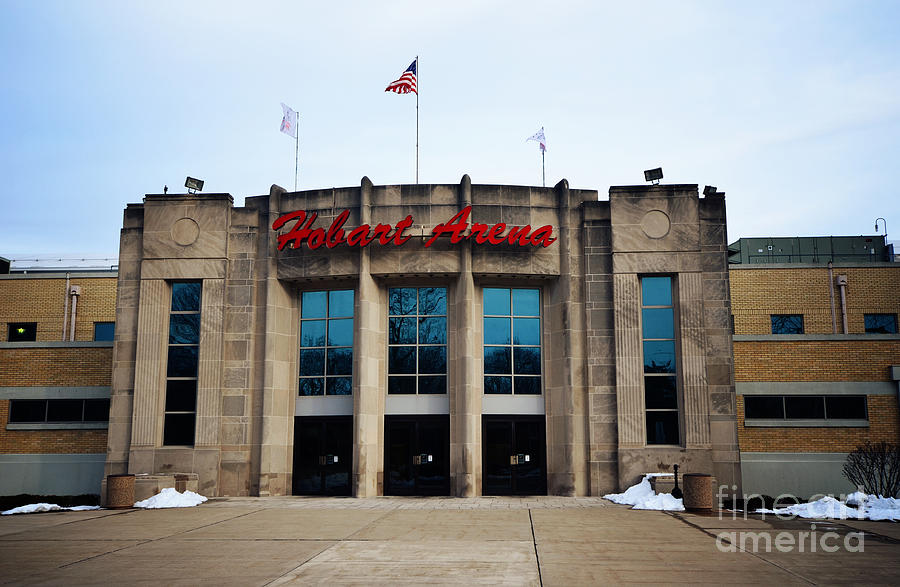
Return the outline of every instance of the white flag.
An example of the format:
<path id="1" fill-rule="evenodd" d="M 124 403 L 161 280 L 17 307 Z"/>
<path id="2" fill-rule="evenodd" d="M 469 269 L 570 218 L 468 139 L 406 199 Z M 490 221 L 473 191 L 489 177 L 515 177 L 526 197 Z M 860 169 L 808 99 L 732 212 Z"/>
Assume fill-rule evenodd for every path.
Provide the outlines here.
<path id="1" fill-rule="evenodd" d="M 283 111 L 283 118 L 280 131 L 295 138 L 297 138 L 297 124 L 298 116 L 296 112 L 282 102 L 281 104 Z"/>
<path id="2" fill-rule="evenodd" d="M 527 139 L 525 142 L 533 140 L 539 142 L 539 145 L 542 152 L 545 152 L 547 149 L 546 145 L 546 141 L 544 133 L 544 128 L 542 127 L 539 131 Z"/>

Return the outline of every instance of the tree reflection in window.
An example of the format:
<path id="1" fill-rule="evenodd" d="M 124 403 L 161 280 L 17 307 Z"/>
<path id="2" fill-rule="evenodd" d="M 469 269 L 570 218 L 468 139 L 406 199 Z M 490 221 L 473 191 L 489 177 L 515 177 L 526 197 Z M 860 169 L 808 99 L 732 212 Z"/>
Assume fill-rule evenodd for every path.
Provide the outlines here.
<path id="1" fill-rule="evenodd" d="M 353 321 L 354 305 L 354 290 L 332 290 L 303 292 L 301 296 L 300 350 L 299 365 L 299 396 L 350 395 L 352 390 Z"/>
<path id="2" fill-rule="evenodd" d="M 770 316 L 771 322 L 771 330 L 772 334 L 804 334 L 804 326 L 803 315 L 797 314 L 774 314 Z"/>
<path id="3" fill-rule="evenodd" d="M 389 289 L 388 344 L 388 394 L 446 394 L 447 352 L 447 289 L 440 287 L 404 287 Z"/>
<path id="4" fill-rule="evenodd" d="M 896 314 L 864 314 L 864 322 L 865 332 L 869 334 L 896 334 L 898 330 Z"/>
<path id="5" fill-rule="evenodd" d="M 496 394 L 539 395 L 541 391 L 541 342 L 540 291 L 536 289 L 498 288 L 483 288 L 484 313 L 483 324 L 484 358 L 484 394 Z"/>

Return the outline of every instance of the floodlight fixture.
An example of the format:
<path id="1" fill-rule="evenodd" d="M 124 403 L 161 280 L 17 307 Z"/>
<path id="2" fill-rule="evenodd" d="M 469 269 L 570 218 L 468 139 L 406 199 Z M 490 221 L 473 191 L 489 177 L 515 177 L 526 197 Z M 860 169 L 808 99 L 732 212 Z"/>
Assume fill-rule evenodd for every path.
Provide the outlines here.
<path id="1" fill-rule="evenodd" d="M 193 178 L 189 176 L 187 177 L 184 186 L 187 188 L 189 193 L 195 193 L 203 190 L 204 181 L 199 179 Z"/>
<path id="2" fill-rule="evenodd" d="M 879 220 L 881 221 L 885 232 L 884 236 L 886 237 L 887 236 L 887 232 L 886 221 L 884 218 L 880 217 L 876 219 L 875 224 L 875 231 L 877 234 L 878 230 L 878 224 Z"/>
<path id="3" fill-rule="evenodd" d="M 659 183 L 659 180 L 663 178 L 663 172 L 661 167 L 644 171 L 645 181 L 651 182 L 655 185 Z"/>
<path id="4" fill-rule="evenodd" d="M 703 191 L 703 195 L 706 196 L 712 196 L 716 194 L 717 192 L 717 188 L 718 187 L 706 185 Z"/>

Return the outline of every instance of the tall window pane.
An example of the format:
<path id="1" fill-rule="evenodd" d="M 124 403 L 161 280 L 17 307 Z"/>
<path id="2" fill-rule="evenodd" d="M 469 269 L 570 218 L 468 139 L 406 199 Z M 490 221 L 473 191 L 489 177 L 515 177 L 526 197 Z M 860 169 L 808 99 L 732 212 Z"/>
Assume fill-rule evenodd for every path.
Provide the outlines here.
<path id="1" fill-rule="evenodd" d="M 332 290 L 305 292 L 301 294 L 300 346 L 299 357 L 299 396 L 350 395 L 352 391 L 352 377 L 354 290 Z"/>
<path id="2" fill-rule="evenodd" d="M 483 288 L 484 309 L 483 328 L 484 356 L 484 394 L 496 394 L 540 395 L 541 391 L 542 362 L 540 289 L 506 288 Z"/>
<path id="3" fill-rule="evenodd" d="M 641 321 L 647 439 L 647 444 L 680 444 L 680 422 L 678 396 L 675 325 L 672 278 L 667 276 L 641 277 Z"/>
<path id="4" fill-rule="evenodd" d="M 440 287 L 402 287 L 389 289 L 388 344 L 388 394 L 446 394 L 447 378 L 447 289 Z"/>
<path id="5" fill-rule="evenodd" d="M 198 281 L 173 283 L 170 312 L 166 380 L 163 445 L 194 445 L 196 420 L 197 376 L 198 377 L 202 283 Z"/>

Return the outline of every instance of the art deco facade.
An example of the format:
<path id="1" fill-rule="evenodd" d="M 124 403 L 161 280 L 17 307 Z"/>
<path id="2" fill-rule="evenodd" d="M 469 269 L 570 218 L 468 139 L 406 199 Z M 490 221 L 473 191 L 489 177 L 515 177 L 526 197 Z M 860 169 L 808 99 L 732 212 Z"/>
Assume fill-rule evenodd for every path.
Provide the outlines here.
<path id="1" fill-rule="evenodd" d="M 379 494 L 522 494 L 597 495 L 632 485 L 642 473 L 680 464 L 684 472 L 714 473 L 720 483 L 740 485 L 723 194 L 698 197 L 697 185 L 613 186 L 603 202 L 596 191 L 570 189 L 565 180 L 553 188 L 473 185 L 465 175 L 459 185 L 375 186 L 365 177 L 359 187 L 287 193 L 278 187 L 236 209 L 228 194 L 152 195 L 126 209 L 121 239 L 108 453 L 105 473 L 197 473 L 203 495 Z"/>
<path id="2" fill-rule="evenodd" d="M 839 471 L 846 454 L 863 441 L 900 440 L 899 267 L 879 236 L 741 240 L 729 247 L 731 265 L 724 265 L 724 201 L 720 194 L 698 198 L 695 186 L 613 187 L 606 202 L 594 191 L 471 185 L 466 178 L 457 186 L 387 186 L 286 193 L 277 188 L 234 209 L 228 195 L 148 196 L 143 204 L 127 207 L 122 235 L 122 270 L 13 268 L 0 259 L 0 458 L 2 495 L 98 493 L 103 471 L 139 473 L 141 495 L 197 475 L 206 495 L 305 494 L 599 494 L 626 487 L 641 474 L 680 464 L 683 471 L 713 472 L 723 485 L 741 484 L 745 493 L 809 495 L 852 490 Z M 113 388 L 112 421 L 107 441 L 107 405 Z M 732 385 L 730 316 L 734 330 L 734 380 Z M 113 364 L 113 319 L 120 321 Z"/>

